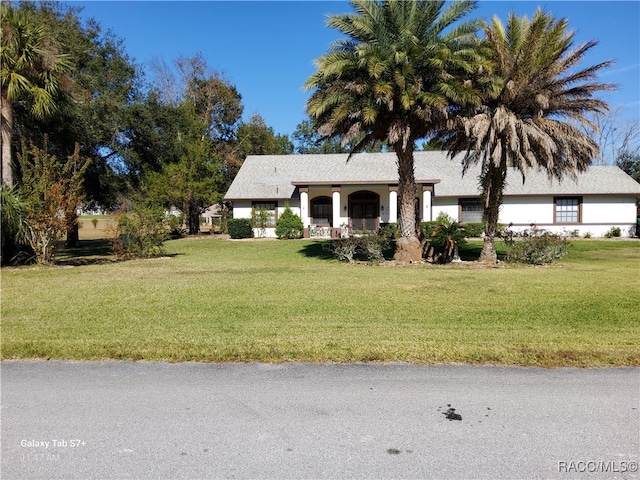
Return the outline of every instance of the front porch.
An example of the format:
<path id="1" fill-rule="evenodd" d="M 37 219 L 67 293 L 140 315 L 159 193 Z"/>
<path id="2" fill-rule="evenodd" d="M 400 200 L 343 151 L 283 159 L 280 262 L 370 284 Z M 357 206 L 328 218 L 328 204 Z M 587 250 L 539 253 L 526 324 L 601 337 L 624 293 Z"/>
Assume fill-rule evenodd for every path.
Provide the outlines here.
<path id="1" fill-rule="evenodd" d="M 382 184 L 331 185 L 294 183 L 299 193 L 300 205 L 300 216 L 305 227 L 304 238 L 342 238 L 358 232 L 377 232 L 383 223 L 398 223 L 398 185 Z M 432 216 L 433 183 L 419 185 L 422 195 L 416 198 L 421 221 L 430 221 Z"/>

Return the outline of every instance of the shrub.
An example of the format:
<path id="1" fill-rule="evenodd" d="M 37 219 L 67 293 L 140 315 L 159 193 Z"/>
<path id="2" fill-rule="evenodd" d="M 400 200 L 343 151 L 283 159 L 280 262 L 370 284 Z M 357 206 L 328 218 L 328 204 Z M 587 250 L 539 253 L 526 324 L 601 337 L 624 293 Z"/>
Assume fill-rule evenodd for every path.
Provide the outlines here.
<path id="1" fill-rule="evenodd" d="M 384 253 L 389 247 L 390 241 L 386 237 L 378 235 L 365 235 L 359 238 L 360 242 L 360 250 L 368 261 L 377 262 L 384 260 Z"/>
<path id="2" fill-rule="evenodd" d="M 484 230 L 484 224 L 480 222 L 469 222 L 464 225 L 464 233 L 465 237 L 472 238 L 477 238 L 482 237 Z"/>
<path id="3" fill-rule="evenodd" d="M 354 262 L 358 246 L 358 237 L 348 236 L 330 242 L 327 249 L 340 261 L 347 261 L 350 263 Z"/>
<path id="4" fill-rule="evenodd" d="M 399 228 L 397 223 L 385 223 L 380 225 L 379 235 L 389 240 L 396 240 L 399 238 L 400 234 Z"/>
<path id="5" fill-rule="evenodd" d="M 620 237 L 621 235 L 621 231 L 620 227 L 615 227 L 614 225 L 609 231 L 605 233 L 605 238 Z"/>
<path id="6" fill-rule="evenodd" d="M 389 239 L 382 235 L 372 234 L 358 236 L 351 236 L 333 240 L 329 245 L 329 249 L 337 259 L 351 263 L 358 259 L 374 262 L 379 262 L 385 259 L 384 254 L 390 245 Z"/>
<path id="7" fill-rule="evenodd" d="M 566 254 L 569 243 L 566 237 L 561 236 L 533 226 L 532 228 L 519 233 L 517 233 L 506 229 L 503 239 L 506 247 L 506 254 L 505 261 L 513 263 L 522 263 L 538 265 L 549 264 L 562 257 Z"/>
<path id="8" fill-rule="evenodd" d="M 428 222 L 421 222 L 420 225 L 420 229 L 421 233 L 424 238 L 431 238 L 433 233 L 433 229 L 438 225 L 438 221 L 430 221 Z"/>
<path id="9" fill-rule="evenodd" d="M 233 218 L 229 218 L 227 221 L 228 232 L 231 238 L 236 239 L 253 238 L 253 230 L 252 225 L 250 219 L 242 218 L 237 219 Z"/>
<path id="10" fill-rule="evenodd" d="M 5 186 L 0 186 L 1 205 L 0 214 L 1 225 L 0 232 L 1 235 L 0 260 L 3 265 L 18 261 L 23 257 L 31 258 L 34 254 L 33 250 L 22 243 L 25 239 L 26 203 L 16 188 L 9 188 Z"/>
<path id="11" fill-rule="evenodd" d="M 254 207 L 252 210 L 252 216 L 251 220 L 252 222 L 252 226 L 258 229 L 260 233 L 259 236 L 264 238 L 266 235 L 266 229 L 269 224 L 270 218 L 270 214 L 268 210 L 262 207 Z"/>
<path id="12" fill-rule="evenodd" d="M 176 239 L 184 237 L 188 232 L 184 225 L 184 215 L 166 214 L 166 220 L 170 230 L 170 236 L 172 239 Z"/>
<path id="13" fill-rule="evenodd" d="M 294 214 L 289 205 L 286 205 L 285 209 L 276 222 L 275 233 L 278 238 L 283 239 L 295 239 L 303 237 L 304 227 L 301 219 L 298 215 Z"/>
<path id="14" fill-rule="evenodd" d="M 465 242 L 465 232 L 458 222 L 454 221 L 450 216 L 439 216 L 439 220 L 437 220 L 437 224 L 433 229 L 430 242 L 434 247 L 441 263 L 448 263 L 453 259 L 454 253 L 457 246 Z"/>
<path id="15" fill-rule="evenodd" d="M 116 255 L 121 258 L 140 258 L 161 256 L 165 254 L 164 243 L 168 238 L 170 226 L 162 208 L 138 207 L 131 212 L 118 214 L 115 226 L 115 234 L 111 244 Z"/>
<path id="16" fill-rule="evenodd" d="M 34 252 L 38 263 L 45 265 L 52 262 L 57 241 L 63 237 L 65 233 L 77 225 L 76 208 L 83 202 L 83 182 L 84 174 L 90 162 L 80 157 L 80 146 L 76 143 L 74 152 L 65 162 L 59 161 L 56 156 L 49 153 L 48 139 L 45 135 L 43 149 L 33 145 L 28 149 L 25 142 L 18 160 L 22 168 L 22 181 L 21 192 L 24 198 L 24 217 L 26 226 L 24 236 Z"/>

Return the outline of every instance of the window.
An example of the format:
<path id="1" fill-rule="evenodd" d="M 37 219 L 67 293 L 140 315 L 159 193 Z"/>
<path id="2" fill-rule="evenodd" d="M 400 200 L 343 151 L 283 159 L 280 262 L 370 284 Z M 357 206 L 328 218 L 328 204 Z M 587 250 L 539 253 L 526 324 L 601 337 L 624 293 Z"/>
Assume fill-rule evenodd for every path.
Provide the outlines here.
<path id="1" fill-rule="evenodd" d="M 483 219 L 483 207 L 480 199 L 460 199 L 460 223 L 482 223 Z"/>
<path id="2" fill-rule="evenodd" d="M 268 226 L 275 226 L 276 220 L 276 214 L 277 202 L 252 202 L 252 209 L 255 210 L 262 209 L 266 210 L 269 214 Z"/>
<path id="3" fill-rule="evenodd" d="M 312 223 L 319 225 L 327 225 L 331 226 L 333 222 L 333 208 L 332 199 L 328 197 L 317 197 L 311 200 L 311 211 Z"/>
<path id="4" fill-rule="evenodd" d="M 562 198 L 556 197 L 554 204 L 554 219 L 555 223 L 581 223 L 580 212 L 582 198 L 577 197 L 566 197 Z"/>

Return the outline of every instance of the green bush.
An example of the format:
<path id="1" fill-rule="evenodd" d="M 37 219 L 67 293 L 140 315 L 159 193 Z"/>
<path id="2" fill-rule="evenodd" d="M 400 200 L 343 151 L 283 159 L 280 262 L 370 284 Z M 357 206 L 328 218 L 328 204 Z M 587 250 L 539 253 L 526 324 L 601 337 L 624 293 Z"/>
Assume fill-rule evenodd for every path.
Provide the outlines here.
<path id="1" fill-rule="evenodd" d="M 506 254 L 505 261 L 513 263 L 522 263 L 538 265 L 549 264 L 563 257 L 567 252 L 569 243 L 566 237 L 561 236 L 533 226 L 532 228 L 519 233 L 506 230 L 503 237 L 506 248 Z"/>
<path id="2" fill-rule="evenodd" d="M 168 238 L 170 228 L 169 223 L 162 208 L 138 207 L 130 212 L 120 214 L 117 218 L 112 246 L 114 253 L 121 258 L 140 258 L 161 256 L 165 254 L 164 243 Z"/>
<path id="3" fill-rule="evenodd" d="M 269 211 L 262 207 L 254 207 L 252 210 L 252 217 L 251 219 L 253 227 L 259 229 L 259 237 L 266 237 L 266 228 L 268 227 L 271 216 Z"/>
<path id="4" fill-rule="evenodd" d="M 439 216 L 437 224 L 433 229 L 430 242 L 435 248 L 439 263 L 447 263 L 453 260 L 456 248 L 459 245 L 465 243 L 465 231 L 460 224 L 448 216 Z"/>
<path id="5" fill-rule="evenodd" d="M 295 239 L 303 237 L 304 227 L 301 219 L 298 215 L 294 214 L 289 205 L 286 205 L 285 209 L 276 222 L 275 233 L 278 238 L 283 239 Z"/>
<path id="6" fill-rule="evenodd" d="M 379 235 L 380 235 L 389 240 L 397 240 L 400 235 L 400 231 L 397 223 L 384 223 L 380 225 Z"/>
<path id="7" fill-rule="evenodd" d="M 428 239 L 432 237 L 434 228 L 438 225 L 438 221 L 430 221 L 428 222 L 421 222 L 420 225 L 420 230 L 422 234 L 423 237 Z"/>
<path id="8" fill-rule="evenodd" d="M 356 260 L 360 260 L 374 262 L 379 262 L 385 259 L 384 253 L 390 248 L 390 243 L 389 239 L 382 235 L 372 234 L 357 236 L 352 236 L 333 240 L 329 245 L 329 249 L 337 259 L 351 263 Z"/>
<path id="9" fill-rule="evenodd" d="M 0 261 L 2 265 L 13 263 L 30 263 L 31 259 L 35 260 L 35 253 L 31 247 L 24 244 L 25 238 L 26 205 L 24 200 L 17 189 L 0 186 L 1 206 L 1 212 L 0 216 L 1 224 L 0 232 L 1 236 L 0 257 Z"/>
<path id="10" fill-rule="evenodd" d="M 478 238 L 482 237 L 484 230 L 484 224 L 480 222 L 469 222 L 463 225 L 465 237 L 472 238 Z"/>
<path id="11" fill-rule="evenodd" d="M 621 235 L 621 231 L 620 227 L 615 227 L 614 225 L 609 231 L 605 233 L 605 238 L 620 237 Z"/>
<path id="12" fill-rule="evenodd" d="M 181 238 L 185 236 L 189 232 L 184 228 L 183 223 L 184 215 L 179 215 L 169 214 L 167 217 L 167 222 L 169 226 L 170 232 L 170 237 L 174 239 Z"/>
<path id="13" fill-rule="evenodd" d="M 228 232 L 231 238 L 236 239 L 253 238 L 253 230 L 251 220 L 246 218 L 229 218 L 227 224 Z"/>

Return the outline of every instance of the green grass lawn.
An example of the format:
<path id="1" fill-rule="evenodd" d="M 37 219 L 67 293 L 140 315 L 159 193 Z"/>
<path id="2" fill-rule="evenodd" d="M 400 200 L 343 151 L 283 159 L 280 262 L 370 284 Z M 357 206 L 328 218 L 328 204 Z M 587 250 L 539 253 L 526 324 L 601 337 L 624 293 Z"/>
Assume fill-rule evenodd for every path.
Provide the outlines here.
<path id="1" fill-rule="evenodd" d="M 468 263 L 441 266 L 427 265 L 400 267 L 342 264 L 328 257 L 319 241 L 233 241 L 204 237 L 166 242 L 170 258 L 88 264 L 79 266 L 11 268 L 2 270 L 2 358 L 109 359 L 225 362 L 280 362 L 284 361 L 335 362 L 402 361 L 421 363 L 453 363 L 589 367 L 640 365 L 640 242 L 634 240 L 602 241 L 574 241 L 566 258 L 555 266 L 543 267 L 500 265 L 490 268 Z M 480 245 L 471 243 L 466 249 L 478 251 Z"/>

